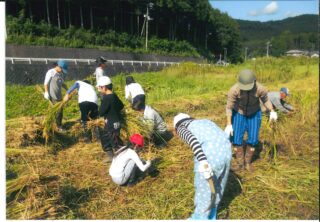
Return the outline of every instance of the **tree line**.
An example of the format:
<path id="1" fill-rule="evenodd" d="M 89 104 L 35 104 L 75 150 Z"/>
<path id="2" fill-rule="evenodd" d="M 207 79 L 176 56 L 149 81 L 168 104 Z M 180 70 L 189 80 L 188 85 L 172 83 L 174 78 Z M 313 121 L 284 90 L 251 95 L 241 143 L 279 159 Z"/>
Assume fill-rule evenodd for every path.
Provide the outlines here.
<path id="1" fill-rule="evenodd" d="M 140 38 L 144 38 L 146 29 L 146 17 L 147 9 L 149 14 L 148 27 L 149 36 L 154 42 L 153 47 L 163 40 L 167 43 L 160 44 L 160 51 L 168 46 L 172 48 L 174 44 L 184 42 L 179 48 L 189 45 L 194 47 L 201 55 L 212 59 L 215 55 L 216 59 L 221 54 L 227 53 L 230 62 L 237 62 L 242 60 L 241 56 L 240 33 L 237 22 L 224 13 L 212 7 L 208 0 L 106 0 L 93 0 L 89 1 L 81 0 L 10 0 L 6 2 L 6 12 L 11 20 L 18 19 L 17 24 L 25 24 L 25 23 L 41 25 L 47 24 L 48 26 L 53 27 L 60 32 L 61 30 L 80 29 L 85 33 L 90 33 L 97 36 L 97 35 L 116 32 L 116 35 L 121 35 L 129 40 L 136 39 L 141 42 L 137 46 L 143 48 L 143 42 Z M 8 37 L 12 33 L 18 33 L 12 28 L 8 32 Z M 123 47 L 127 47 L 124 40 Z"/>
<path id="2" fill-rule="evenodd" d="M 244 48 L 247 48 L 248 56 L 254 57 L 264 55 L 266 55 L 267 42 L 270 42 L 270 55 L 275 56 L 279 56 L 284 55 L 286 51 L 293 49 L 311 51 L 318 51 L 319 47 L 318 34 L 318 15 L 301 15 L 299 16 L 278 21 L 261 22 L 253 21 L 237 20 L 241 31 L 241 41 Z"/>

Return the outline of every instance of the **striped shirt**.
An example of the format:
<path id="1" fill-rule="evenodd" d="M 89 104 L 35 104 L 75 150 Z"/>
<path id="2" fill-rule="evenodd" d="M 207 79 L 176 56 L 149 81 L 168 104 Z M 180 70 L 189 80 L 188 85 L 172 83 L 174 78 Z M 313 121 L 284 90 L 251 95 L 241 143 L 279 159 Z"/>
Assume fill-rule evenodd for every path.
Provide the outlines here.
<path id="1" fill-rule="evenodd" d="M 198 161 L 207 160 L 207 159 L 204 153 L 198 140 L 197 139 L 187 127 L 193 120 L 191 119 L 189 119 L 184 121 L 178 126 L 177 131 L 177 133 L 180 137 L 185 142 L 190 146 L 192 150 L 194 155 Z"/>

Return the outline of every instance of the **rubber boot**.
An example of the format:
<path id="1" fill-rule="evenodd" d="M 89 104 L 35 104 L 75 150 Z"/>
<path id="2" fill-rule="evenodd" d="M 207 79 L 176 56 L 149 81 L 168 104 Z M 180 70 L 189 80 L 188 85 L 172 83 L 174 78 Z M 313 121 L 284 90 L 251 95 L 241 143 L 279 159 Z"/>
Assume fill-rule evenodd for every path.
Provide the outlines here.
<path id="1" fill-rule="evenodd" d="M 234 148 L 236 159 L 236 165 L 232 167 L 232 170 L 236 171 L 243 170 L 244 168 L 244 155 L 243 146 L 237 146 Z"/>
<path id="2" fill-rule="evenodd" d="M 253 168 L 251 162 L 252 162 L 252 158 L 255 150 L 255 148 L 251 146 L 247 146 L 245 157 L 245 169 L 251 172 L 253 172 Z"/>
<path id="3" fill-rule="evenodd" d="M 85 121 L 81 121 L 81 124 L 83 128 L 84 132 L 84 142 L 86 143 L 90 143 L 90 141 L 91 143 L 90 134 L 87 128 L 87 122 Z"/>
<path id="4" fill-rule="evenodd" d="M 95 128 L 94 126 L 94 131 L 95 137 L 97 141 L 100 141 L 100 133 L 99 128 L 97 125 Z"/>
<path id="5" fill-rule="evenodd" d="M 106 154 L 103 161 L 103 164 L 111 163 L 113 158 L 113 151 L 111 150 L 107 151 L 106 150 Z"/>

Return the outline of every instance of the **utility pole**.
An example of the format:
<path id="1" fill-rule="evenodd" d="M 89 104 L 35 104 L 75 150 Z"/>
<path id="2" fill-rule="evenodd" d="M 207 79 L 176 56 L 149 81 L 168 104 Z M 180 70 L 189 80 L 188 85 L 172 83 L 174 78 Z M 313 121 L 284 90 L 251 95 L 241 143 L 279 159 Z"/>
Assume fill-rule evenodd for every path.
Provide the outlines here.
<path id="1" fill-rule="evenodd" d="M 247 59 L 247 53 L 248 47 L 245 47 L 245 62 Z"/>
<path id="2" fill-rule="evenodd" d="M 149 20 L 151 20 L 153 19 L 149 17 L 149 7 L 151 8 L 153 7 L 153 3 L 148 3 L 147 6 L 147 10 L 146 15 L 143 16 L 145 16 L 146 26 L 146 40 L 145 45 L 147 51 L 148 49 L 148 32 Z"/>
<path id="3" fill-rule="evenodd" d="M 145 45 L 147 51 L 148 48 L 148 28 L 149 14 L 149 8 L 147 4 L 147 8 L 146 21 L 146 42 Z"/>
<path id="4" fill-rule="evenodd" d="M 269 40 L 267 43 L 267 57 L 269 57 L 269 47 L 273 46 L 272 45 Z"/>

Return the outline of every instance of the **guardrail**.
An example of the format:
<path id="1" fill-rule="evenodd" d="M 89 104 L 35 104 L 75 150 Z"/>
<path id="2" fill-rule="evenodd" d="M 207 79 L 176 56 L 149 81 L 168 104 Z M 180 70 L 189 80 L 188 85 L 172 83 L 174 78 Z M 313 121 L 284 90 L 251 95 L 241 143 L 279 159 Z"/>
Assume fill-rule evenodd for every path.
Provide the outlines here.
<path id="1" fill-rule="evenodd" d="M 153 64 L 158 66 L 161 65 L 165 66 L 170 65 L 180 65 L 180 62 L 176 62 L 158 61 L 143 61 L 123 60 L 109 60 L 108 58 L 107 63 L 111 63 L 111 65 L 118 64 L 123 64 L 121 65 L 129 64 L 133 65 L 136 64 L 140 64 L 141 66 L 144 64 L 152 65 Z M 14 57 L 6 57 L 6 61 L 11 61 L 12 64 L 15 64 L 17 62 L 27 62 L 32 65 L 32 62 L 45 62 L 46 65 L 50 62 L 55 62 L 62 58 L 32 58 Z M 77 59 L 63 58 L 66 61 L 74 63 L 76 65 L 79 63 L 86 63 L 89 65 L 96 63 L 94 59 Z M 200 63 L 197 65 L 204 66 L 211 66 L 214 64 L 200 64 Z"/>
<path id="2" fill-rule="evenodd" d="M 177 65 L 181 64 L 177 62 L 155 61 L 143 61 L 123 60 L 107 60 L 107 63 L 111 63 L 111 65 L 118 64 L 123 64 L 121 65 L 127 64 L 131 64 L 131 65 L 135 64 L 139 64 L 142 66 L 143 64 L 147 64 L 149 65 L 153 64 L 158 66 L 161 65 L 165 65 L 163 66 L 170 65 Z M 6 61 L 11 61 L 12 64 L 15 64 L 17 62 L 27 62 L 32 65 L 32 62 L 44 62 L 47 64 L 50 62 L 55 62 L 62 58 L 32 58 L 12 57 L 6 57 Z M 72 59 L 64 58 L 63 60 L 74 63 L 76 65 L 79 63 L 86 63 L 89 65 L 96 62 L 95 61 L 94 59 Z"/>

